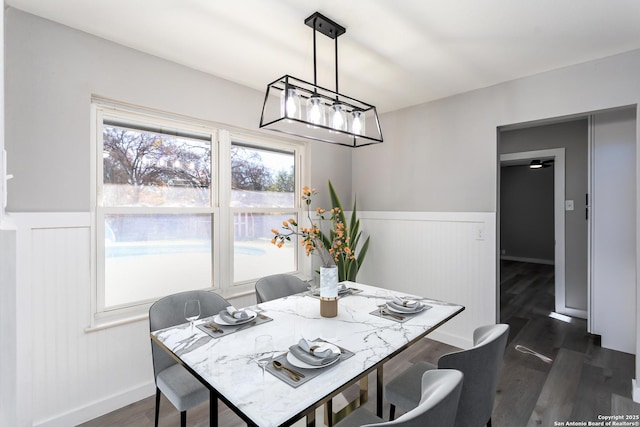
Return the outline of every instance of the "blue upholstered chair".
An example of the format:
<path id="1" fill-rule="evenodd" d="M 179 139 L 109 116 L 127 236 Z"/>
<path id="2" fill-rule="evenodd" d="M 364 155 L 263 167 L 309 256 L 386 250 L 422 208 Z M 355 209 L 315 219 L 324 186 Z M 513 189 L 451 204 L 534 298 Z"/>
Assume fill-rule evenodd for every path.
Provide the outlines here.
<path id="1" fill-rule="evenodd" d="M 181 412 L 181 427 L 186 427 L 186 411 L 210 398 L 210 391 L 203 385 L 190 373 L 184 367 L 180 365 L 152 340 L 152 351 L 154 374 L 156 386 L 155 425 L 157 427 L 158 422 L 160 399 L 160 393 L 164 394 L 171 403 Z M 201 317 L 208 317 L 218 313 L 230 304 L 222 297 L 213 292 L 205 291 L 187 291 L 167 296 L 155 302 L 150 308 L 149 312 L 150 330 L 153 331 L 180 324 L 185 323 L 184 310 L 185 302 L 189 300 L 200 300 Z M 217 407 L 209 409 L 217 412 Z"/>
<path id="2" fill-rule="evenodd" d="M 415 408 L 420 400 L 420 378 L 424 372 L 438 369 L 458 369 L 465 375 L 456 420 L 457 427 L 491 426 L 491 417 L 498 379 L 499 370 L 501 366 L 509 332 L 509 326 L 505 324 L 498 324 L 479 327 L 473 333 L 474 347 L 468 350 L 450 353 L 440 357 L 437 367 L 425 361 L 417 362 L 387 384 L 384 391 L 385 397 L 391 405 L 390 419 L 394 418 L 396 406 L 409 410 Z"/>

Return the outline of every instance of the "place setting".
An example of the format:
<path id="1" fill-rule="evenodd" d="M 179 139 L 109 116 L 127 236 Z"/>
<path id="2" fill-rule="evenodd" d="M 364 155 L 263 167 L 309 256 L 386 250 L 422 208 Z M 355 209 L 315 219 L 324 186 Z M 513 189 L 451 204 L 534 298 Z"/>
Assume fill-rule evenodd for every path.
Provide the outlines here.
<path id="1" fill-rule="evenodd" d="M 355 353 L 321 339 L 309 340 L 302 337 L 298 343 L 289 347 L 289 351 L 274 358 L 263 358 L 256 361 L 261 365 L 266 361 L 263 369 L 275 376 L 289 385 L 296 388 L 314 378 L 324 372 L 329 367 L 334 366 L 342 361 L 352 357 Z"/>
<path id="2" fill-rule="evenodd" d="M 362 292 L 364 290 L 351 287 L 349 287 L 344 283 L 339 283 L 337 288 L 338 294 L 338 298 L 340 298 L 351 295 L 357 294 Z M 315 287 L 311 286 L 309 289 L 309 296 L 316 298 L 320 298 L 320 287 Z"/>
<path id="3" fill-rule="evenodd" d="M 399 322 L 406 322 L 414 316 L 433 307 L 416 300 L 394 296 L 389 299 L 388 294 L 383 292 L 376 292 L 376 304 L 378 308 L 372 311 L 370 314 L 380 317 L 385 318 Z"/>
<path id="4" fill-rule="evenodd" d="M 259 325 L 274 320 L 263 314 L 247 309 L 237 309 L 232 306 L 228 306 L 212 317 L 204 323 L 198 325 L 197 327 L 212 337 L 217 338 Z"/>

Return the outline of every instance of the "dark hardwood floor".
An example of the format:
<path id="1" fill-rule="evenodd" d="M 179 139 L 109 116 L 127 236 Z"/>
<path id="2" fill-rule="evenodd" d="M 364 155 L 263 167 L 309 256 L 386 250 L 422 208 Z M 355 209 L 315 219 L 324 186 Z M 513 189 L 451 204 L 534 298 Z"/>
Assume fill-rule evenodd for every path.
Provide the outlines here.
<path id="1" fill-rule="evenodd" d="M 554 426 L 554 422 L 581 421 L 598 421 L 598 415 L 640 415 L 640 405 L 631 400 L 631 379 L 635 377 L 633 355 L 600 348 L 598 338 L 587 333 L 585 320 L 572 318 L 570 323 L 549 317 L 554 308 L 554 287 L 553 266 L 503 261 L 501 271 L 501 322 L 511 325 L 510 335 L 500 376 L 493 414 L 493 427 Z M 83 424 L 84 427 L 112 426 L 152 426 L 154 417 L 154 397 L 152 396 Z M 391 379 L 415 361 L 422 359 L 435 363 L 441 355 L 458 349 L 436 341 L 426 339 L 408 349 L 385 365 L 385 379 Z M 163 396 L 161 404 L 160 426 L 179 426 L 179 414 Z M 209 407 L 207 403 L 188 411 L 188 426 L 208 426 Z M 233 427 L 246 425 L 221 402 L 218 409 L 220 426 Z M 373 411 L 375 406 L 375 377 L 369 377 L 370 399 L 366 406 Z M 535 356 L 515 350 L 518 344 L 553 360 L 550 364 Z M 335 399 L 334 408 L 340 409 L 341 399 Z M 349 398 L 357 392 L 355 388 L 345 393 Z M 316 418 L 322 420 L 322 411 L 318 410 Z M 388 416 L 388 405 L 385 405 L 385 416 Z M 295 425 L 305 425 L 303 420 Z"/>

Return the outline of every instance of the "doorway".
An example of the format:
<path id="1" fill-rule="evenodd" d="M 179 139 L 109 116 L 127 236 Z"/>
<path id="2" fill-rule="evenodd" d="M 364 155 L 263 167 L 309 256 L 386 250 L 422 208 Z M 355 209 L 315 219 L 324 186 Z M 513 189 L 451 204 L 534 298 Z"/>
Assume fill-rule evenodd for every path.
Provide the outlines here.
<path id="1" fill-rule="evenodd" d="M 565 270 L 565 147 L 550 149 L 504 154 L 500 155 L 501 174 L 500 259 L 536 264 L 548 264 L 554 266 L 554 291 L 555 301 L 554 306 L 557 313 L 586 318 L 586 310 L 582 311 L 566 306 Z M 539 164 L 540 168 L 532 167 Z"/>
<path id="2" fill-rule="evenodd" d="M 585 116 L 561 121 L 549 122 L 501 128 L 499 135 L 500 165 L 507 164 L 528 163 L 534 160 L 545 162 L 553 161 L 553 222 L 554 232 L 547 243 L 553 247 L 553 254 L 547 257 L 530 255 L 525 251 L 509 254 L 510 248 L 506 248 L 507 254 L 526 262 L 543 263 L 548 260 L 554 267 L 554 311 L 560 314 L 587 319 L 588 302 L 588 237 L 589 229 L 585 209 L 586 195 L 589 189 L 589 118 Z M 501 227 L 503 219 L 499 212 L 499 219 Z M 532 175 L 540 171 L 530 170 Z"/>
<path id="3" fill-rule="evenodd" d="M 636 162 L 637 142 L 636 105 L 576 116 L 498 128 L 498 156 L 517 157 L 519 153 L 560 148 L 565 148 L 565 191 L 561 191 L 564 222 L 564 251 L 556 236 L 554 259 L 564 252 L 564 292 L 555 289 L 556 312 L 587 319 L 587 332 L 601 336 L 602 347 L 630 353 L 635 353 L 637 335 L 635 322 L 636 304 L 636 242 L 637 168 Z M 501 224 L 500 201 L 498 195 L 498 231 Z M 501 277 L 497 281 L 497 298 L 501 296 Z M 559 270 L 554 280 L 563 280 Z M 498 169 L 498 191 L 501 184 L 500 173 Z M 500 236 L 498 232 L 498 248 L 500 244 Z M 498 271 L 501 276 L 498 255 Z"/>

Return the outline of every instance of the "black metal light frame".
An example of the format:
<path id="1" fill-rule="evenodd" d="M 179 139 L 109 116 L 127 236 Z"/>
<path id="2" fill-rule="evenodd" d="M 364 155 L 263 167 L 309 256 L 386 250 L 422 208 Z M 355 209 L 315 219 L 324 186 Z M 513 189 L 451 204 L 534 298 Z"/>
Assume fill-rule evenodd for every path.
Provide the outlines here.
<path id="1" fill-rule="evenodd" d="M 372 105 L 339 93 L 338 88 L 338 37 L 346 32 L 345 28 L 317 12 L 305 19 L 305 24 L 313 29 L 314 79 L 312 83 L 287 75 L 272 82 L 267 86 L 260 122 L 260 128 L 316 140 L 355 148 L 383 142 L 383 139 L 376 107 Z M 335 41 L 335 91 L 317 85 L 316 35 L 318 31 Z M 319 99 L 323 118 L 322 123 L 312 121 L 302 114 L 302 101 L 306 104 L 311 97 Z M 336 107 L 343 112 L 347 121 L 344 125 L 347 129 L 340 129 L 325 123 L 327 112 Z M 295 95 L 297 104 L 296 113 L 291 113 L 286 103 L 291 89 Z M 358 129 L 356 130 L 354 120 L 358 120 Z"/>

